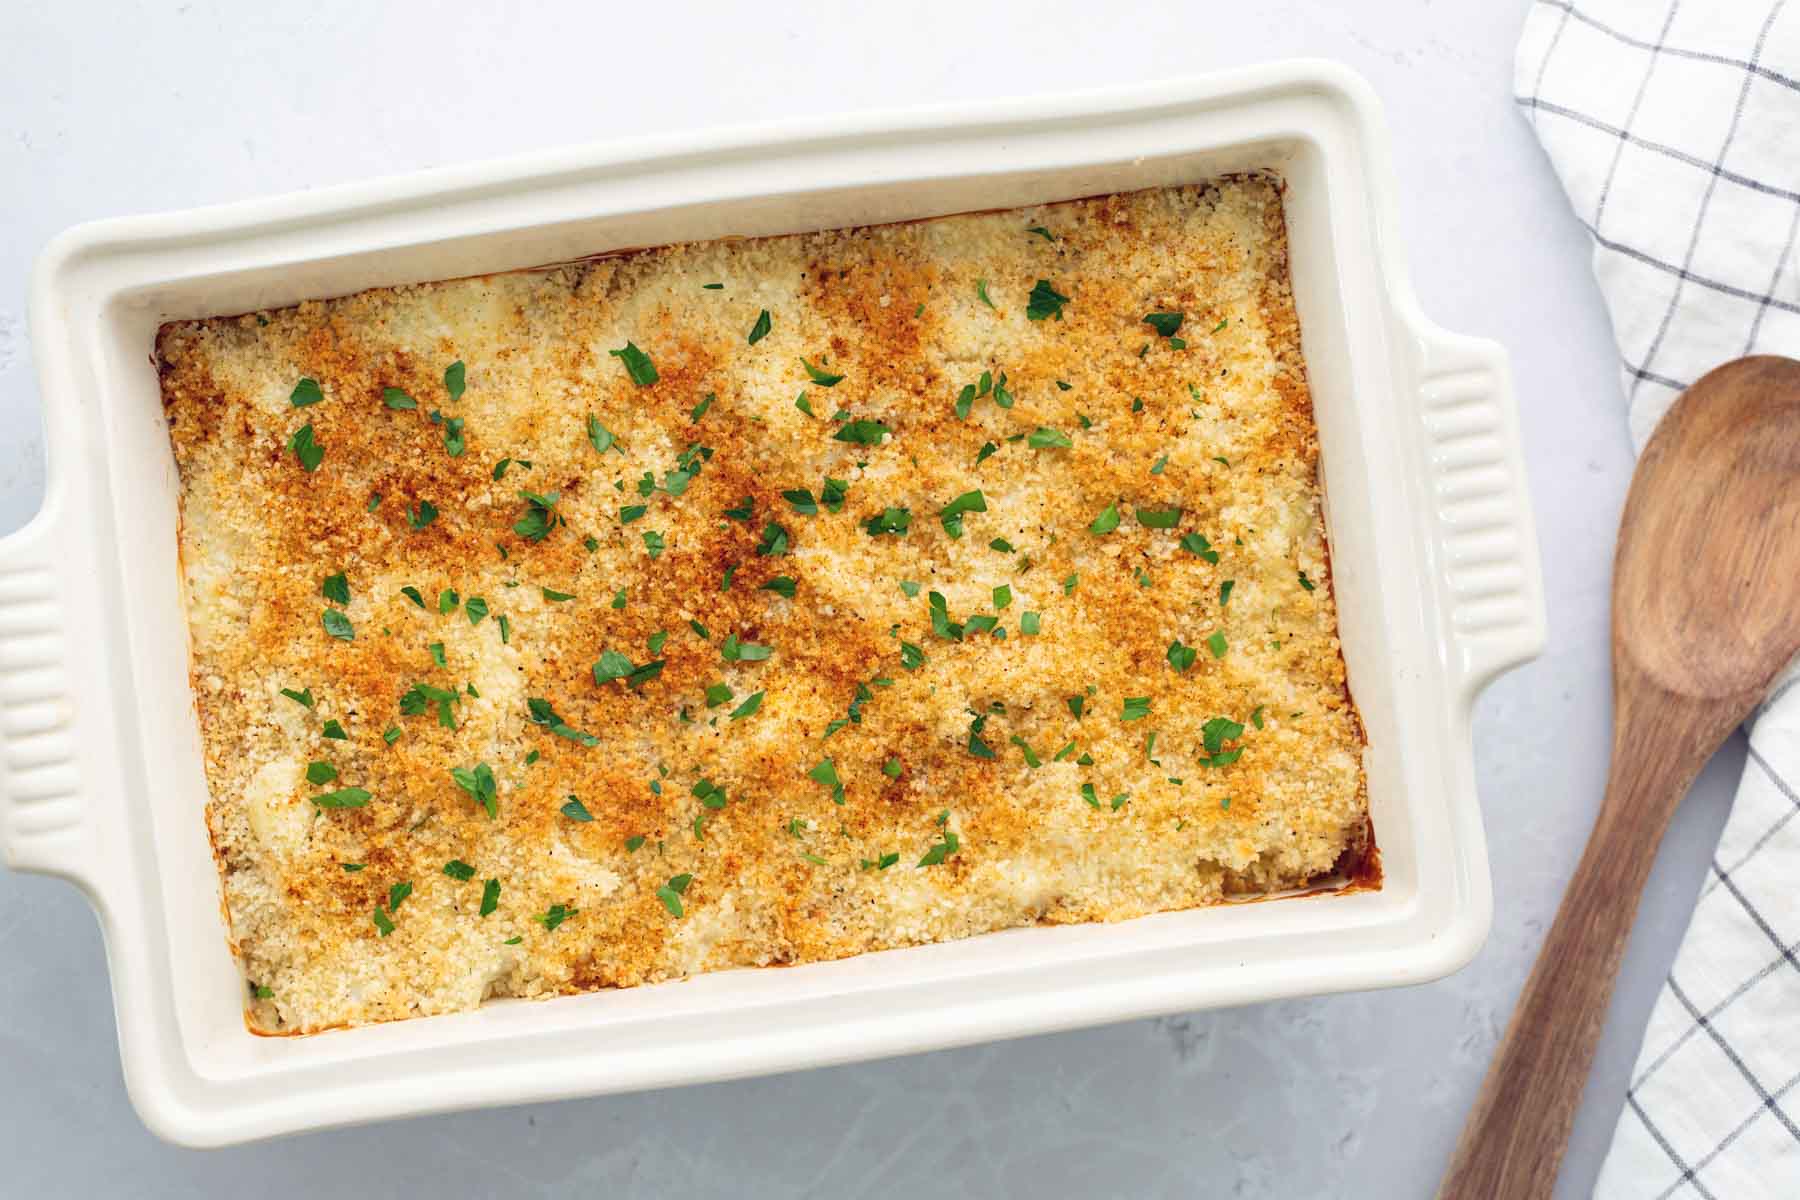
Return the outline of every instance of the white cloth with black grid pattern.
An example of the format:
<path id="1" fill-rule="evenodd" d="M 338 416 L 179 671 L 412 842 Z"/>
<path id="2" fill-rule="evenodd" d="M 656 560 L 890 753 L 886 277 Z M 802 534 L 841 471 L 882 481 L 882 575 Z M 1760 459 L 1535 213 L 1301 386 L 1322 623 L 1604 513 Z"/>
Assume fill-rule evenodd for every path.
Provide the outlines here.
<path id="1" fill-rule="evenodd" d="M 1632 436 L 1639 449 L 1680 391 L 1715 365 L 1756 352 L 1800 354 L 1800 0 L 1534 0 L 1515 62 L 1517 97 L 1594 241 L 1594 268 L 1618 339 Z M 1800 680 L 1789 671 L 1753 720 L 1746 770 L 1676 961 L 1651 1016 L 1596 1194 L 1602 1197 L 1800 1198 Z"/>

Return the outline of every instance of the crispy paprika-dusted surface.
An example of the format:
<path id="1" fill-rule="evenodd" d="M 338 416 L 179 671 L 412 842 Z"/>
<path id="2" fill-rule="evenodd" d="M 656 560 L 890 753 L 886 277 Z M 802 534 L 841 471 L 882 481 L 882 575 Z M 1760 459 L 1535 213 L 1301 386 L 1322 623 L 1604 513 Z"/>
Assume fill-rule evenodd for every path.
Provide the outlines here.
<path id="1" fill-rule="evenodd" d="M 1279 186 L 1256 177 L 892 226 L 668 247 L 553 269 L 381 290 L 264 313 L 165 326 L 157 346 L 182 495 L 181 550 L 210 797 L 206 812 L 255 1030 L 288 1033 L 470 1008 L 492 995 L 541 996 L 654 981 L 730 966 L 813 961 L 1031 923 L 1115 920 L 1308 882 L 1362 851 L 1368 827 L 1360 726 L 1345 683 L 1320 515 L 1316 435 L 1288 284 Z M 640 385 L 616 351 L 631 342 L 649 356 L 657 381 Z M 493 815 L 451 772 L 491 771 Z M 596 682 L 594 667 L 656 663 L 648 678 Z M 309 472 L 291 440 L 307 424 L 322 455 Z M 977 490 L 954 538 L 939 512 Z M 906 531 L 869 532 L 887 509 L 906 509 Z M 1181 312 L 1172 336 L 1143 317 Z"/>

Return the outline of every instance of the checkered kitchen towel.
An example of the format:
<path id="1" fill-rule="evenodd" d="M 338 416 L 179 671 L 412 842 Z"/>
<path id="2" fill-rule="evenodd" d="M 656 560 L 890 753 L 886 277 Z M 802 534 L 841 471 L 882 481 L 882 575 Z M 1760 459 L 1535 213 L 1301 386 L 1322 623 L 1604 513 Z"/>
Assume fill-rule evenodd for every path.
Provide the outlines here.
<path id="1" fill-rule="evenodd" d="M 1594 267 L 1618 341 L 1633 440 L 1641 448 L 1660 416 L 1687 385 L 1714 366 L 1749 353 L 1800 353 L 1800 0 L 1535 0 L 1527 18 L 1516 62 L 1517 100 L 1547 152 L 1594 243 Z M 1791 670 L 1756 715 L 1746 770 L 1680 952 L 1650 1020 L 1596 1194 L 1606 1197 L 1800 1198 L 1800 680 Z"/>

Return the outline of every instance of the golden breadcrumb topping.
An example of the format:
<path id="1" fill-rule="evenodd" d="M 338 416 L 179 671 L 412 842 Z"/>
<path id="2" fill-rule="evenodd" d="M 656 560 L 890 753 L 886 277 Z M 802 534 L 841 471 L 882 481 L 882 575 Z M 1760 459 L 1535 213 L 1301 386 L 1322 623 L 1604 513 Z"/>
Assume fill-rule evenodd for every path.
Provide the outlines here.
<path id="1" fill-rule="evenodd" d="M 1361 728 L 1345 684 L 1320 513 L 1316 436 L 1289 287 L 1279 185 L 1249 177 L 1008 211 L 817 234 L 672 246 L 547 270 L 386 289 L 276 311 L 165 326 L 157 347 L 181 491 L 181 551 L 210 798 L 206 813 L 254 1030 L 288 1033 L 473 1008 L 489 996 L 544 996 L 662 980 L 719 968 L 821 960 L 1039 922 L 1113 921 L 1318 880 L 1358 860 L 1369 845 Z"/>

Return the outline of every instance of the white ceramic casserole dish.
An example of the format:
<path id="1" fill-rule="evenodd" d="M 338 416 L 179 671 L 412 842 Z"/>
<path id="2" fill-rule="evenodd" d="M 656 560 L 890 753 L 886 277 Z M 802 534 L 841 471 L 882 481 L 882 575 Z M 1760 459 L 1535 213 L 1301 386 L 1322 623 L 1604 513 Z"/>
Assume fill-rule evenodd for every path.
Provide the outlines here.
<path id="1" fill-rule="evenodd" d="M 1541 585 L 1504 354 L 1496 344 L 1442 333 L 1417 312 L 1395 237 L 1385 136 L 1371 89 L 1338 66 L 1301 61 L 1158 85 L 960 109 L 865 115 L 569 150 L 194 212 L 92 223 L 58 237 L 38 262 L 29 310 L 49 435 L 49 495 L 37 519 L 0 543 L 0 829 L 9 866 L 68 878 L 92 899 L 106 938 L 126 1081 L 143 1120 L 165 1139 L 217 1146 L 291 1131 L 455 1108 L 618 1091 L 827 1064 L 1173 1011 L 1428 980 L 1465 964 L 1489 928 L 1491 893 L 1471 762 L 1469 711 L 1482 685 L 1543 646 Z M 177 483 L 150 352 L 160 323 L 282 305 L 374 287 L 526 267 L 670 241 L 812 230 L 1019 205 L 1198 180 L 1253 168 L 1285 178 L 1293 283 L 1317 413 L 1343 646 L 1368 736 L 1369 795 L 1386 878 L 1380 891 L 1167 913 L 1112 925 L 1040 927 L 781 970 L 738 970 L 683 982 L 538 1002 L 501 1000 L 473 1012 L 294 1038 L 257 1038 L 243 1024 L 243 979 L 227 948 L 203 814 L 204 789 L 176 554 Z"/>

